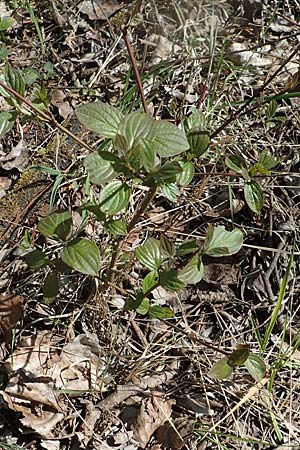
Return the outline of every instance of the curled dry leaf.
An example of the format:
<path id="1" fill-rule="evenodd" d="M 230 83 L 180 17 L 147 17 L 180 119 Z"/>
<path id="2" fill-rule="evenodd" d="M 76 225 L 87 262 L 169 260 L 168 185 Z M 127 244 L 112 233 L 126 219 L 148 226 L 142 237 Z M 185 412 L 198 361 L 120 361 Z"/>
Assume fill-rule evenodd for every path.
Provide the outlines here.
<path id="1" fill-rule="evenodd" d="M 0 294 L 0 342 L 9 341 L 11 337 L 12 331 L 16 324 L 21 318 L 23 309 L 22 308 L 24 299 L 22 296 L 11 294 L 3 295 L 5 294 Z"/>
<path id="2" fill-rule="evenodd" d="M 79 6 L 80 11 L 88 16 L 90 20 L 105 20 L 117 11 L 122 8 L 122 3 L 118 0 L 84 0 Z"/>
<path id="3" fill-rule="evenodd" d="M 173 400 L 166 400 L 159 396 L 155 396 L 155 391 L 151 398 L 143 400 L 140 409 L 135 425 L 133 427 L 133 437 L 139 444 L 143 448 L 145 448 L 153 433 L 169 419 L 171 415 L 172 411 L 172 405 L 176 402 Z"/>

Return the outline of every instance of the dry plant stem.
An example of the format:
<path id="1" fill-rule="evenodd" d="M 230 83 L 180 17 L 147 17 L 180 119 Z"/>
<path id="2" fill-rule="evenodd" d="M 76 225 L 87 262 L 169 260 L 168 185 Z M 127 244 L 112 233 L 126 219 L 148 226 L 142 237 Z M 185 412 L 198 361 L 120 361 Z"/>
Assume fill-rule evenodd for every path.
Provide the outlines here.
<path id="1" fill-rule="evenodd" d="M 211 138 L 216 137 L 222 131 L 231 123 L 243 115 L 250 113 L 254 111 L 260 107 L 264 103 L 258 101 L 252 108 L 246 109 L 251 102 L 256 99 L 259 99 L 260 95 L 262 94 L 264 90 L 270 83 L 281 71 L 292 58 L 297 55 L 300 47 L 299 43 L 294 50 L 283 62 L 268 80 L 257 90 L 255 94 L 242 105 L 236 112 L 231 114 L 224 122 L 220 127 L 219 127 L 211 134 Z M 286 92 L 285 91 L 280 93 L 282 94 Z"/>
<path id="2" fill-rule="evenodd" d="M 192 341 L 202 345 L 214 351 L 222 354 L 226 356 L 230 355 L 231 354 L 222 349 L 217 347 L 210 343 L 197 337 L 196 335 L 188 332 L 179 327 L 171 322 L 170 320 L 160 319 L 163 322 L 172 328 L 190 338 Z"/>
<path id="3" fill-rule="evenodd" d="M 35 112 L 38 118 L 41 118 L 50 123 L 55 127 L 70 137 L 76 142 L 83 147 L 92 152 L 94 149 L 89 145 L 83 141 L 77 136 L 75 135 L 69 130 L 62 125 L 57 122 L 50 111 L 46 110 L 42 111 L 33 105 L 30 100 L 27 99 L 21 95 L 16 91 L 4 83 L 0 81 L 0 86 L 30 108 L 34 112 Z"/>
<path id="4" fill-rule="evenodd" d="M 148 113 L 148 106 L 145 98 L 144 91 L 141 79 L 134 54 L 129 38 L 128 34 L 128 30 L 127 26 L 122 30 L 124 40 L 129 56 L 132 66 L 137 85 L 140 95 L 143 107 L 145 113 Z"/>

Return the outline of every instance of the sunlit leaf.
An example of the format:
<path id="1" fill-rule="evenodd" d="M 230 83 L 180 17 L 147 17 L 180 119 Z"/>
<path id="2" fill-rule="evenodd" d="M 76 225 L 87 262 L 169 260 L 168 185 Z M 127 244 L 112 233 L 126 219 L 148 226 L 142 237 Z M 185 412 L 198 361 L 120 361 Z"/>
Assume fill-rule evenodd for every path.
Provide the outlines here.
<path id="1" fill-rule="evenodd" d="M 113 235 L 116 236 L 125 236 L 127 235 L 127 231 L 126 224 L 123 220 L 119 219 L 117 220 L 112 220 L 108 221 L 105 225 L 105 229 Z"/>
<path id="2" fill-rule="evenodd" d="M 95 102 L 81 105 L 77 108 L 76 113 L 78 119 L 87 129 L 107 138 L 113 138 L 116 136 L 118 128 L 120 123 L 123 118 L 123 114 L 117 109 L 113 107 L 102 102 Z"/>
<path id="3" fill-rule="evenodd" d="M 175 246 L 173 242 L 168 239 L 167 239 L 165 235 L 161 234 L 160 238 L 161 250 L 162 254 L 167 258 L 173 257 L 175 253 Z"/>
<path id="4" fill-rule="evenodd" d="M 248 170 L 247 171 L 247 166 L 244 159 L 236 155 L 232 155 L 225 158 L 225 163 L 227 167 L 237 173 L 241 174 L 246 180 L 249 179 Z"/>
<path id="5" fill-rule="evenodd" d="M 24 96 L 25 92 L 25 84 L 23 76 L 20 70 L 14 68 L 9 64 L 7 64 L 6 67 L 5 74 L 5 78 L 8 85 L 17 92 L 21 95 Z M 22 101 L 15 99 L 19 104 Z"/>
<path id="6" fill-rule="evenodd" d="M 178 271 L 175 269 L 170 269 L 164 271 L 160 273 L 159 280 L 161 286 L 166 290 L 171 292 L 175 292 L 180 290 L 184 288 L 186 285 L 178 276 Z"/>
<path id="7" fill-rule="evenodd" d="M 135 253 L 136 258 L 140 261 L 142 265 L 143 265 L 152 271 L 158 270 L 161 265 L 163 261 L 163 257 L 161 251 L 160 242 L 156 239 L 152 238 L 148 238 L 146 242 L 142 245 L 136 248 Z"/>
<path id="8" fill-rule="evenodd" d="M 263 207 L 264 203 L 264 197 L 262 189 L 259 183 L 253 180 L 252 181 L 246 182 L 244 186 L 244 194 L 246 202 L 250 209 L 257 214 L 260 212 Z"/>
<path id="9" fill-rule="evenodd" d="M 127 151 L 131 150 L 138 146 L 142 140 L 152 141 L 153 136 L 155 120 L 147 114 L 143 113 L 132 113 L 125 116 L 124 120 L 122 120 L 118 129 L 118 135 L 122 135 L 125 140 L 126 146 Z"/>
<path id="10" fill-rule="evenodd" d="M 1 112 L 0 113 L 0 140 L 5 134 L 5 133 L 9 131 L 12 127 L 17 116 L 17 114 L 13 112 L 7 111 L 3 111 Z"/>
<path id="11" fill-rule="evenodd" d="M 210 137 L 208 132 L 197 128 L 189 131 L 187 136 L 191 152 L 196 157 L 204 156 L 204 155 L 208 149 L 210 141 Z"/>
<path id="12" fill-rule="evenodd" d="M 244 364 L 248 357 L 250 353 L 250 346 L 248 345 L 239 345 L 236 350 L 235 350 L 229 355 L 228 360 L 229 365 L 234 366 L 240 366 Z"/>
<path id="13" fill-rule="evenodd" d="M 140 146 L 139 157 L 141 162 L 141 166 L 145 168 L 145 169 L 148 173 L 153 171 L 155 168 L 157 161 L 156 162 L 156 157 L 155 144 L 152 142 L 143 139 L 140 144 Z"/>
<path id="14" fill-rule="evenodd" d="M 178 202 L 177 201 L 177 196 L 180 195 L 180 192 L 178 187 L 176 183 L 168 183 L 170 184 L 165 184 L 161 186 L 161 188 L 162 192 L 167 199 L 174 203 Z"/>
<path id="15" fill-rule="evenodd" d="M 156 271 L 150 271 L 145 277 L 142 284 L 142 289 L 144 294 L 146 293 L 155 286 L 157 285 L 158 279 L 158 272 Z"/>
<path id="16" fill-rule="evenodd" d="M 195 170 L 194 165 L 190 162 L 186 161 L 188 162 L 179 162 L 180 165 L 182 169 L 181 173 L 177 174 L 176 179 L 177 184 L 181 186 L 188 186 L 192 180 L 194 176 Z"/>
<path id="17" fill-rule="evenodd" d="M 149 308 L 149 314 L 150 318 L 155 319 L 168 319 L 173 317 L 174 315 L 174 313 L 170 308 L 161 306 L 159 305 L 154 305 Z"/>
<path id="18" fill-rule="evenodd" d="M 129 186 L 125 183 L 117 180 L 108 184 L 101 190 L 100 195 L 100 204 L 102 211 L 103 211 L 110 215 L 114 215 L 122 210 L 127 207 L 129 200 L 131 191 Z"/>
<path id="19" fill-rule="evenodd" d="M 113 168 L 110 162 L 104 159 L 100 156 L 98 152 L 93 152 L 85 158 L 83 163 L 88 172 L 90 181 L 97 185 L 107 184 L 106 183 L 112 180 L 116 177 L 117 173 Z"/>
<path id="20" fill-rule="evenodd" d="M 83 238 L 77 238 L 69 243 L 63 250 L 61 254 L 61 258 L 63 262 L 73 269 L 78 271 L 84 274 L 96 276 L 98 274 L 100 267 L 100 253 L 98 248 L 96 244 L 90 240 Z"/>
<path id="21" fill-rule="evenodd" d="M 210 377 L 218 379 L 225 379 L 230 376 L 233 371 L 234 370 L 232 366 L 230 366 L 228 362 L 228 357 L 227 359 L 226 357 L 221 359 L 215 363 L 214 364 L 210 370 L 208 374 Z"/>
<path id="22" fill-rule="evenodd" d="M 197 254 L 189 261 L 183 269 L 179 271 L 178 276 L 179 280 L 187 284 L 195 284 L 199 282 L 203 278 L 204 268 L 201 257 Z"/>
<path id="23" fill-rule="evenodd" d="M 185 135 L 184 131 L 180 129 L 174 125 L 168 122 L 160 120 L 155 122 L 155 131 L 154 129 L 155 136 L 153 140 L 155 147 L 156 152 L 162 157 L 168 157 L 176 155 L 188 150 L 189 148 L 189 144 Z"/>
<path id="24" fill-rule="evenodd" d="M 41 220 L 38 225 L 38 230 L 46 237 L 60 240 L 65 240 L 69 234 L 71 230 L 72 224 L 72 214 L 68 211 L 63 211 L 61 212 L 56 212 L 52 213 L 45 218 Z"/>
<path id="25" fill-rule="evenodd" d="M 239 229 L 235 229 L 229 233 L 224 226 L 209 226 L 207 236 L 205 241 L 203 250 L 205 254 L 216 257 L 225 256 L 231 255 L 238 252 L 241 248 L 243 243 L 243 234 Z"/>
<path id="26" fill-rule="evenodd" d="M 244 364 L 249 373 L 255 380 L 259 382 L 265 376 L 267 368 L 265 363 L 263 359 L 259 356 L 255 354 L 251 353 L 250 354 Z"/>
<path id="27" fill-rule="evenodd" d="M 184 241 L 179 247 L 177 251 L 177 254 L 180 256 L 184 256 L 191 253 L 194 253 L 199 250 L 199 246 L 196 241 L 197 240 L 191 239 Z"/>
<path id="28" fill-rule="evenodd" d="M 280 160 L 280 159 L 269 154 L 267 150 L 263 150 L 260 155 L 259 157 L 259 161 L 258 161 L 264 168 L 268 170 L 273 168 L 274 167 L 279 164 Z"/>
<path id="29" fill-rule="evenodd" d="M 193 109 L 191 114 L 187 117 L 184 120 L 184 127 L 186 131 L 187 132 L 194 128 L 198 129 L 199 130 L 205 131 L 206 127 L 206 120 L 205 116 L 202 111 L 201 111 L 197 109 Z"/>
<path id="30" fill-rule="evenodd" d="M 15 21 L 16 20 L 12 17 L 3 17 L 0 21 L 0 32 L 5 31 L 12 27 L 14 25 Z"/>
<path id="31" fill-rule="evenodd" d="M 174 161 L 172 161 L 167 163 L 162 166 L 153 174 L 153 178 L 154 178 L 157 184 L 164 183 L 171 183 L 175 182 L 176 178 L 176 174 L 177 176 L 180 172 L 181 174 L 182 169 L 178 162 Z"/>
<path id="32" fill-rule="evenodd" d="M 149 312 L 150 305 L 149 303 L 149 299 L 147 298 L 143 298 L 140 304 L 136 309 L 136 311 L 138 314 L 145 315 Z"/>

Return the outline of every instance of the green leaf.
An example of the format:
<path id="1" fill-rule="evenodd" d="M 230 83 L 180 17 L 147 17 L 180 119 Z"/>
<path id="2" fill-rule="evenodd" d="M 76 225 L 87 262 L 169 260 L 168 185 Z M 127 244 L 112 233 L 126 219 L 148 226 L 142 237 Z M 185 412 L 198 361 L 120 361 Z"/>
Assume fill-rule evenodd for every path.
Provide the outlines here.
<path id="1" fill-rule="evenodd" d="M 164 157 L 169 157 L 174 156 L 188 150 L 189 148 L 189 144 L 185 135 L 184 131 L 180 129 L 174 125 L 168 122 L 162 121 L 155 121 L 154 137 L 153 141 L 155 145 L 155 149 L 159 156 Z"/>
<path id="2" fill-rule="evenodd" d="M 244 364 L 250 375 L 258 382 L 262 380 L 262 379 L 265 375 L 267 370 L 266 365 L 263 359 L 259 356 L 255 354 L 251 353 L 250 354 Z"/>
<path id="3" fill-rule="evenodd" d="M 206 127 L 206 119 L 202 111 L 201 111 L 197 109 L 193 109 L 191 114 L 186 118 L 184 120 L 184 127 L 186 131 L 187 132 L 194 128 L 198 129 L 199 130 L 205 131 Z"/>
<path id="4" fill-rule="evenodd" d="M 7 132 L 13 127 L 15 119 L 16 119 L 17 115 L 16 113 L 8 111 L 4 111 L 0 112 L 0 139 L 4 136 L 6 132 Z"/>
<path id="5" fill-rule="evenodd" d="M 248 358 L 250 354 L 250 346 L 246 344 L 241 344 L 239 345 L 238 345 L 236 350 L 235 350 L 229 355 L 228 360 L 228 364 L 232 366 L 232 367 L 237 366 L 242 366 Z"/>
<path id="6" fill-rule="evenodd" d="M 204 268 L 201 257 L 197 254 L 190 260 L 184 268 L 184 269 L 180 270 L 178 276 L 179 280 L 187 284 L 195 284 L 199 282 L 203 278 Z"/>
<path id="7" fill-rule="evenodd" d="M 277 104 L 276 100 L 272 99 L 269 104 L 267 110 L 267 119 L 270 120 L 273 118 L 276 112 L 278 107 L 278 102 Z"/>
<path id="8" fill-rule="evenodd" d="M 134 113 L 128 114 L 120 124 L 118 131 L 118 135 L 122 136 L 125 140 L 125 149 L 123 143 L 123 148 L 126 152 L 134 149 L 138 147 L 142 140 L 147 140 L 151 141 L 153 137 L 154 126 L 155 122 L 147 113 Z"/>
<path id="9" fill-rule="evenodd" d="M 72 226 L 72 214 L 68 211 L 64 211 L 62 212 L 56 212 L 52 213 L 45 218 L 40 221 L 38 225 L 38 229 L 45 237 L 52 238 L 58 240 L 65 240 L 69 234 Z"/>
<path id="10" fill-rule="evenodd" d="M 158 272 L 156 271 L 150 271 L 145 277 L 142 284 L 142 289 L 144 294 L 146 293 L 156 285 L 157 285 L 158 279 Z"/>
<path id="11" fill-rule="evenodd" d="M 7 59 L 8 53 L 7 47 L 2 45 L 0 48 L 0 61 L 4 60 L 6 57 Z"/>
<path id="12" fill-rule="evenodd" d="M 49 263 L 49 258 L 45 255 L 43 251 L 39 250 L 35 250 L 25 255 L 25 260 L 28 266 L 33 269 L 39 269 L 45 266 Z"/>
<path id="13" fill-rule="evenodd" d="M 119 219 L 117 220 L 112 220 L 108 221 L 105 225 L 105 229 L 110 233 L 115 236 L 126 236 L 128 232 L 127 231 L 126 224 L 123 220 Z"/>
<path id="14" fill-rule="evenodd" d="M 171 270 L 166 270 L 160 273 L 159 280 L 161 286 L 166 290 L 172 292 L 178 291 L 184 288 L 186 285 L 183 281 L 179 279 L 178 275 L 178 271 L 175 269 L 169 269 Z"/>
<path id="15" fill-rule="evenodd" d="M 136 309 L 136 311 L 138 314 L 145 315 L 148 313 L 150 307 L 149 300 L 148 298 L 143 298 L 140 304 Z"/>
<path id="16" fill-rule="evenodd" d="M 237 253 L 241 249 L 243 242 L 243 234 L 239 229 L 235 229 L 230 232 L 226 231 L 224 226 L 209 226 L 209 227 L 206 239 L 204 243 L 204 248 L 203 252 L 207 255 L 215 257 L 226 256 L 231 255 Z"/>
<path id="17" fill-rule="evenodd" d="M 195 171 L 194 165 L 190 162 L 179 162 L 180 165 L 182 169 L 181 173 L 177 174 L 176 181 L 178 185 L 183 186 L 188 186 L 194 177 Z"/>
<path id="18" fill-rule="evenodd" d="M 114 215 L 122 210 L 127 207 L 130 197 L 131 188 L 127 184 L 117 180 L 110 183 L 103 188 L 100 193 L 100 204 L 101 210 L 105 212 L 109 215 Z"/>
<path id="19" fill-rule="evenodd" d="M 172 242 L 168 239 L 162 234 L 161 233 L 160 239 L 161 251 L 164 257 L 168 258 L 172 258 L 175 254 L 175 246 L 173 242 Z"/>
<path id="20" fill-rule="evenodd" d="M 204 155 L 208 149 L 210 141 L 210 136 L 208 132 L 200 129 L 193 129 L 189 131 L 187 136 L 188 138 L 189 145 L 192 153 L 195 157 L 199 157 Z"/>
<path id="21" fill-rule="evenodd" d="M 61 254 L 61 258 L 63 262 L 73 269 L 88 275 L 97 276 L 100 268 L 100 253 L 98 248 L 96 244 L 90 240 L 83 238 L 77 238 L 69 243 L 63 250 Z"/>
<path id="22" fill-rule="evenodd" d="M 241 174 L 246 180 L 250 178 L 248 173 L 247 166 L 244 159 L 240 157 L 235 155 L 231 155 L 231 156 L 225 158 L 225 163 L 227 167 L 237 173 Z"/>
<path id="23" fill-rule="evenodd" d="M 0 24 L 0 32 L 6 31 L 14 25 L 15 21 L 12 17 L 5 17 L 1 19 Z"/>
<path id="24" fill-rule="evenodd" d="M 82 204 L 80 208 L 78 208 L 82 211 L 88 211 L 92 213 L 96 216 L 97 221 L 102 222 L 104 222 L 106 218 L 106 216 L 101 210 L 99 205 L 97 204 L 93 204 L 89 202 Z"/>
<path id="25" fill-rule="evenodd" d="M 156 154 L 155 147 L 154 143 L 144 140 L 140 143 L 139 157 L 141 162 L 141 166 L 145 168 L 145 169 L 148 173 L 153 171 L 155 169 L 156 163 Z"/>
<path id="26" fill-rule="evenodd" d="M 117 174 L 109 161 L 105 160 L 100 156 L 98 152 L 93 152 L 84 159 L 84 166 L 87 170 L 91 182 L 97 185 L 105 184 L 115 178 Z"/>
<path id="27" fill-rule="evenodd" d="M 175 161 L 172 161 L 165 164 L 158 169 L 153 175 L 154 180 L 156 181 L 156 184 L 165 183 L 174 183 L 176 180 L 176 174 L 177 176 L 180 172 L 181 174 L 182 169 L 179 163 Z"/>
<path id="28" fill-rule="evenodd" d="M 222 358 L 213 365 L 208 374 L 210 377 L 222 380 L 223 379 L 225 379 L 230 376 L 233 371 L 234 370 L 232 366 L 230 366 L 228 362 L 228 358 Z"/>
<path id="29" fill-rule="evenodd" d="M 125 311 L 134 310 L 134 311 L 138 309 L 141 304 L 142 304 L 145 297 L 143 292 L 138 292 L 136 296 L 136 298 L 130 297 L 127 298 L 124 305 L 124 309 Z"/>
<path id="30" fill-rule="evenodd" d="M 162 186 L 161 187 L 162 192 L 165 197 L 172 202 L 175 203 L 177 202 L 177 196 L 181 194 L 180 193 L 178 186 L 174 183 L 168 183 L 170 184 L 165 184 Z"/>
<path id="31" fill-rule="evenodd" d="M 149 315 L 151 319 L 168 319 L 173 317 L 174 315 L 174 313 L 170 308 L 161 306 L 159 305 L 154 305 L 149 308 Z"/>
<path id="32" fill-rule="evenodd" d="M 244 186 L 244 194 L 246 202 L 249 207 L 254 213 L 258 214 L 261 210 L 263 208 L 264 202 L 264 197 L 262 189 L 259 183 L 253 180 L 252 181 L 246 182 Z"/>
<path id="33" fill-rule="evenodd" d="M 199 246 L 196 241 L 197 240 L 191 239 L 189 240 L 187 240 L 182 243 L 177 250 L 178 257 L 179 256 L 184 256 L 191 253 L 194 253 L 199 250 Z"/>
<path id="34" fill-rule="evenodd" d="M 135 248 L 135 255 L 139 262 L 147 268 L 151 270 L 151 271 L 155 271 L 159 269 L 163 261 L 163 257 L 161 253 L 161 249 L 160 242 L 156 239 L 152 238 L 148 238 L 146 242 L 142 246 Z"/>
<path id="35" fill-rule="evenodd" d="M 5 77 L 7 84 L 21 95 L 24 96 L 25 92 L 25 84 L 24 79 L 21 73 L 18 69 L 14 69 L 11 65 L 7 64 L 6 67 L 5 73 Z M 21 101 L 16 99 L 14 100 L 18 102 L 16 103 L 21 103 Z"/>
<path id="36" fill-rule="evenodd" d="M 258 163 L 266 169 L 268 170 L 274 167 L 279 164 L 280 160 L 279 158 L 273 157 L 271 154 L 270 156 L 267 150 L 263 150 L 260 155 Z"/>
<path id="37" fill-rule="evenodd" d="M 53 299 L 58 295 L 60 287 L 60 280 L 59 275 L 55 272 L 50 272 L 46 277 L 45 282 L 44 280 L 43 292 L 44 300 L 47 299 L 47 303 L 49 303 L 49 299 Z"/>
<path id="38" fill-rule="evenodd" d="M 79 106 L 76 111 L 76 115 L 78 119 L 87 129 L 107 138 L 113 138 L 116 136 L 120 123 L 123 118 L 123 114 L 117 109 L 113 107 L 102 102 L 93 102 L 95 103 L 90 103 Z"/>

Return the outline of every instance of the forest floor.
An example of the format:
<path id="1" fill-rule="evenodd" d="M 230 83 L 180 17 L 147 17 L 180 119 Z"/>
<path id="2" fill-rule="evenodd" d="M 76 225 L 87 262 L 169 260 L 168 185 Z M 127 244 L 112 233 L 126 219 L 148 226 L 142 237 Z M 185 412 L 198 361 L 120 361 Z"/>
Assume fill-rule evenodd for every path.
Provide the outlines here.
<path id="1" fill-rule="evenodd" d="M 300 330 L 300 273 L 299 269 L 300 185 L 299 99 L 300 95 L 300 5 L 298 1 L 214 0 L 146 0 L 142 2 L 113 0 L 0 0 L 0 81 L 21 94 L 20 100 L 0 86 L 0 430 L 0 449 L 111 450 L 300 449 Z M 180 125 L 193 109 L 203 113 L 204 135 L 209 137 L 208 149 L 187 159 L 194 167 L 192 179 L 178 187 L 173 182 L 160 187 L 144 212 L 137 216 L 148 188 L 134 177 L 130 180 L 131 195 L 123 212 L 117 216 L 118 231 L 101 224 L 103 212 L 91 205 L 103 189 L 87 162 L 87 155 L 106 144 L 102 137 L 88 132 L 74 114 L 81 104 L 101 101 L 126 114 L 143 109 L 132 61 L 136 60 L 148 111 L 154 118 Z M 151 237 L 172 249 L 186 242 L 201 246 L 212 229 L 241 231 L 244 239 L 236 254 L 204 255 L 202 280 L 176 288 L 145 286 L 150 280 L 137 250 Z M 39 225 L 52 211 L 70 214 L 74 235 L 95 243 L 102 257 L 99 277 L 63 264 L 58 256 L 70 239 L 62 228 L 65 239 L 56 240 Z M 125 307 L 138 289 L 148 292 L 149 309 Z M 252 376 L 245 363 L 252 352 Z M 221 359 L 231 362 L 222 366 L 214 364 Z M 135 57 L 129 56 L 126 36 Z M 123 31 L 130 18 L 127 35 Z M 78 269 L 87 256 L 83 253 Z"/>

